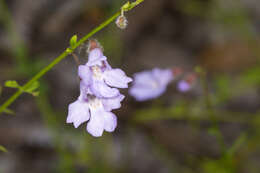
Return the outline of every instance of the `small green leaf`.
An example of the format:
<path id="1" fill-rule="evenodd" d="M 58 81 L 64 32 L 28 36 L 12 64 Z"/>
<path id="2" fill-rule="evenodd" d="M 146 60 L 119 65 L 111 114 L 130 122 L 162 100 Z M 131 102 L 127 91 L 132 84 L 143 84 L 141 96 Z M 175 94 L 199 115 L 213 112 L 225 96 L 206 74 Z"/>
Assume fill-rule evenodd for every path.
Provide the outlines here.
<path id="1" fill-rule="evenodd" d="M 0 151 L 5 152 L 5 153 L 8 152 L 6 148 L 1 145 L 0 146 Z"/>
<path id="2" fill-rule="evenodd" d="M 129 9 L 130 5 L 130 2 L 129 1 L 122 6 L 122 10 L 124 10 L 124 11 Z"/>
<path id="3" fill-rule="evenodd" d="M 137 5 L 143 2 L 145 0 L 136 0 L 136 3 Z"/>
<path id="4" fill-rule="evenodd" d="M 71 48 L 73 48 L 77 42 L 77 35 L 73 35 L 70 40 L 70 44 Z"/>
<path id="5" fill-rule="evenodd" d="M 7 87 L 14 88 L 20 88 L 20 85 L 14 80 L 9 80 L 5 82 L 5 86 Z"/>
<path id="6" fill-rule="evenodd" d="M 39 83 L 40 82 L 36 81 L 32 83 L 25 91 L 29 93 L 33 93 L 39 86 Z"/>
<path id="7" fill-rule="evenodd" d="M 67 53 L 71 54 L 73 52 L 71 48 L 67 48 L 66 51 Z"/>
<path id="8" fill-rule="evenodd" d="M 13 80 L 8 80 L 10 81 L 6 81 L 5 84 L 6 87 L 14 88 L 18 88 L 19 89 L 23 92 L 25 92 L 33 95 L 34 96 L 38 96 L 39 94 L 39 92 L 35 91 L 39 86 L 39 82 L 37 81 L 34 82 L 29 86 L 25 89 L 21 86 L 15 81 Z M 12 114 L 10 110 L 6 110 L 5 112 L 11 114 Z"/>

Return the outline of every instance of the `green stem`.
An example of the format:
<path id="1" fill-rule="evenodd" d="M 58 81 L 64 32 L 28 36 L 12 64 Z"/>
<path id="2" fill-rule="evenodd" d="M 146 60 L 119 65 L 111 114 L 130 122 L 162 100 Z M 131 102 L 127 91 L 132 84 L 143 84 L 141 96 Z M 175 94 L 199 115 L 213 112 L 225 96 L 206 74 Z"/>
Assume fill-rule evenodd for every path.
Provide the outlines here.
<path id="1" fill-rule="evenodd" d="M 212 103 L 209 92 L 209 89 L 207 81 L 207 73 L 204 71 L 202 71 L 201 74 L 202 83 L 204 91 L 205 101 L 207 111 L 211 120 L 213 124 L 213 127 L 216 132 L 215 136 L 216 136 L 218 144 L 219 144 L 222 156 L 223 155 L 224 155 L 226 151 L 226 148 L 223 137 L 220 130 L 217 117 L 215 114 L 215 112 Z"/>
<path id="2" fill-rule="evenodd" d="M 47 66 L 44 68 L 39 72 L 30 80 L 24 85 L 6 101 L 0 106 L 0 113 L 3 113 L 5 109 L 17 99 L 23 92 L 23 90 L 26 90 L 32 83 L 36 81 L 40 78 L 46 73 L 50 70 L 57 64 L 66 57 L 75 51 L 75 49 L 85 42 L 92 36 L 112 22 L 120 15 L 120 12 L 118 12 L 94 29 L 82 38 L 72 47 L 67 48 L 65 51 L 64 51 L 57 57 Z M 132 9 L 136 6 L 141 2 L 143 2 L 143 0 L 136 0 L 139 2 L 137 3 L 135 2 L 131 3 L 128 9 L 125 9 L 125 11 L 128 11 Z"/>

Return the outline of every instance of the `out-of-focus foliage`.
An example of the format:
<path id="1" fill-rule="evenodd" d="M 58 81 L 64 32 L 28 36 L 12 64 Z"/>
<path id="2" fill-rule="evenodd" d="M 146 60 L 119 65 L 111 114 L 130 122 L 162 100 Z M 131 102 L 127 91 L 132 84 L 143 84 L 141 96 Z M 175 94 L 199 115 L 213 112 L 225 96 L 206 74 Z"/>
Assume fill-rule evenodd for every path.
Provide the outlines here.
<path id="1" fill-rule="evenodd" d="M 7 150 L 4 146 L 0 145 L 0 151 L 5 152 L 7 152 Z"/>

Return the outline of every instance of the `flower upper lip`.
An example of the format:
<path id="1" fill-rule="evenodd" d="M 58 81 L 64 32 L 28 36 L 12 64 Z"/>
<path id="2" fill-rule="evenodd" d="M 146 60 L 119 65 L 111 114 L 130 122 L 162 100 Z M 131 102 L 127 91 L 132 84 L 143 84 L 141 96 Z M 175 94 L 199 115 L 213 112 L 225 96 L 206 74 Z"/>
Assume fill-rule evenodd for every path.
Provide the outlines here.
<path id="1" fill-rule="evenodd" d="M 96 48 L 92 50 L 91 50 L 89 54 L 88 60 L 89 61 L 85 64 L 91 67 L 92 66 L 97 65 L 102 66 L 102 61 L 107 60 L 107 57 L 103 55 L 103 53 L 101 49 L 100 48 Z"/>

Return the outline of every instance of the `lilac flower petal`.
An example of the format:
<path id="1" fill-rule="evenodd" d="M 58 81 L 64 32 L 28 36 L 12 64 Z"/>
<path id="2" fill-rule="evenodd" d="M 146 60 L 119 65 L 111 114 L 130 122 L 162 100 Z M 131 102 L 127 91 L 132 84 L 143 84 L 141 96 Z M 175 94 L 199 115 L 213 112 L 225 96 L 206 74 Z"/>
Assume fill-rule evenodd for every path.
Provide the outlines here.
<path id="1" fill-rule="evenodd" d="M 105 124 L 104 122 L 104 127 L 105 131 L 109 132 L 113 132 L 115 129 L 117 125 L 117 117 L 111 112 L 105 112 L 103 113 Z"/>
<path id="2" fill-rule="evenodd" d="M 76 128 L 81 124 L 89 120 L 90 117 L 88 103 L 77 100 L 69 105 L 68 112 L 67 121 L 65 122 L 69 123 L 73 123 L 75 128 Z"/>
<path id="3" fill-rule="evenodd" d="M 162 87 L 154 89 L 153 88 L 141 87 L 132 87 L 131 89 L 130 87 L 129 94 L 134 97 L 136 97 L 134 98 L 138 101 L 145 101 L 151 99 L 156 98 L 163 94 L 165 92 L 166 88 L 167 87 Z"/>
<path id="4" fill-rule="evenodd" d="M 167 87 L 167 86 L 173 79 L 172 71 L 169 69 L 164 69 L 166 70 L 156 68 L 150 71 L 145 71 L 138 73 L 137 72 L 134 76 L 134 83 L 132 87 L 129 91 L 130 95 L 131 95 L 136 98 L 136 100 L 140 101 L 144 101 L 150 99 L 152 99 L 158 97 L 164 93 Z"/>
<path id="5" fill-rule="evenodd" d="M 114 97 L 118 95 L 119 95 L 119 90 L 115 88 L 112 88 L 106 85 L 104 81 L 96 80 L 95 79 L 91 87 L 91 91 L 98 97 Z"/>
<path id="6" fill-rule="evenodd" d="M 85 85 L 82 80 L 80 83 L 80 95 L 78 99 L 78 100 L 85 101 L 85 102 L 88 101 L 88 95 L 94 95 L 92 91 L 91 93 L 90 87 Z"/>
<path id="7" fill-rule="evenodd" d="M 181 80 L 178 84 L 178 86 L 177 87 L 180 92 L 188 92 L 186 91 L 190 90 L 191 86 L 187 81 L 183 80 Z"/>
<path id="8" fill-rule="evenodd" d="M 104 60 L 103 62 L 102 69 L 103 71 L 107 70 L 111 70 L 112 68 L 107 61 L 108 60 Z M 106 59 L 107 59 L 107 58 L 106 57 Z"/>
<path id="9" fill-rule="evenodd" d="M 120 69 L 110 69 L 112 70 L 108 70 L 104 72 L 104 79 L 107 84 L 114 87 L 121 88 L 128 88 L 128 83 L 132 81 L 132 79 L 126 76 L 126 74 Z"/>
<path id="10" fill-rule="evenodd" d="M 101 49 L 100 48 L 96 48 L 92 50 L 91 50 L 89 54 L 88 61 L 86 65 L 90 66 L 99 65 L 97 66 L 102 66 L 102 61 L 106 60 L 107 59 L 104 55 L 103 57 L 103 53 Z"/>
<path id="11" fill-rule="evenodd" d="M 117 109 L 121 107 L 121 103 L 119 103 L 123 100 L 125 96 L 121 94 L 118 95 L 118 96 L 110 98 L 106 98 L 102 99 L 103 106 L 106 111 L 112 111 L 113 109 Z"/>
<path id="12" fill-rule="evenodd" d="M 80 65 L 78 68 L 78 74 L 81 79 L 86 86 L 90 85 L 91 83 L 91 79 L 92 73 L 89 67 L 85 65 Z"/>
<path id="13" fill-rule="evenodd" d="M 134 85 L 137 84 L 141 86 L 148 86 L 148 87 L 151 85 L 149 84 L 154 82 L 154 78 L 153 77 L 151 71 L 144 71 L 142 72 L 141 72 L 134 74 Z"/>
<path id="14" fill-rule="evenodd" d="M 99 137 L 102 136 L 104 130 L 105 122 L 104 115 L 104 111 L 101 110 L 103 109 L 96 109 L 98 110 L 90 109 L 91 113 L 91 117 L 90 120 L 87 125 L 87 130 L 91 135 L 95 137 Z"/>
<path id="15" fill-rule="evenodd" d="M 162 69 L 155 68 L 152 72 L 155 79 L 157 79 L 161 85 L 166 85 L 173 80 L 173 75 L 171 70 L 169 69 L 162 70 Z"/>

